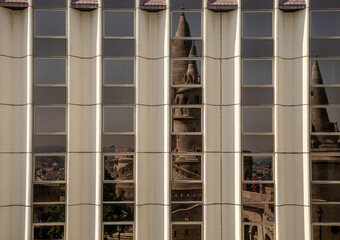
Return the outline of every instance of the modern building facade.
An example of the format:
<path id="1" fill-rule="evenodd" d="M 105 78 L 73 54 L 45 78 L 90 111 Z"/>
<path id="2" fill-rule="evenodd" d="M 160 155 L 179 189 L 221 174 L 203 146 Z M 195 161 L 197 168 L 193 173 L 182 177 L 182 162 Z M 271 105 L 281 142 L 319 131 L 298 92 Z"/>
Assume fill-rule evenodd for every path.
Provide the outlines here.
<path id="1" fill-rule="evenodd" d="M 340 240 L 340 134 L 338 124 L 340 120 L 340 2 L 335 0 L 64 0 L 0 0 L 0 239 L 21 240 L 55 239 L 74 240 L 306 240 Z"/>

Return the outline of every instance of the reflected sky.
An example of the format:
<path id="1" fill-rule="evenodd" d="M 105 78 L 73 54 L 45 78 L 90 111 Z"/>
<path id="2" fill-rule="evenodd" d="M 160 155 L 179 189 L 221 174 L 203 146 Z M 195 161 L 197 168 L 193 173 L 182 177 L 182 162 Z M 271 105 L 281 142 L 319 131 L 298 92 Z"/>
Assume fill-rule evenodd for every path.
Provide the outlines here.
<path id="1" fill-rule="evenodd" d="M 66 34 L 66 12 L 64 11 L 36 11 L 35 14 L 35 35 L 38 36 L 65 36 Z"/>
<path id="2" fill-rule="evenodd" d="M 270 12 L 247 12 L 243 13 L 243 37 L 272 37 L 272 13 Z"/>
<path id="3" fill-rule="evenodd" d="M 243 132 L 272 132 L 272 109 L 270 108 L 243 108 Z"/>
<path id="4" fill-rule="evenodd" d="M 320 70 L 323 82 L 323 84 L 327 85 L 332 84 L 340 84 L 340 60 L 318 60 L 318 63 Z M 310 67 L 310 72 L 312 72 L 312 68 L 314 61 L 315 60 L 311 60 Z M 311 75 L 310 73 L 310 77 L 311 79 Z"/>
<path id="5" fill-rule="evenodd" d="M 243 149 L 244 151 L 248 151 L 252 153 L 269 153 L 274 151 L 274 140 L 272 135 L 243 135 Z"/>
<path id="6" fill-rule="evenodd" d="M 243 63 L 243 84 L 246 85 L 271 85 L 272 83 L 272 61 L 270 60 L 244 60 Z"/>
<path id="7" fill-rule="evenodd" d="M 335 11 L 337 12 L 311 12 L 311 36 L 313 37 L 334 36 L 340 36 L 340 12 Z"/>
<path id="8" fill-rule="evenodd" d="M 65 84 L 66 74 L 66 59 L 36 59 L 35 62 L 35 83 L 38 84 Z"/>
<path id="9" fill-rule="evenodd" d="M 132 12 L 120 12 L 114 11 L 116 12 L 105 11 L 104 14 L 105 23 L 104 21 L 105 33 L 104 31 L 105 36 L 134 36 L 134 13 Z"/>
<path id="10" fill-rule="evenodd" d="M 104 59 L 104 83 L 107 84 L 133 84 L 134 82 L 134 60 L 126 60 L 108 59 Z"/>
<path id="11" fill-rule="evenodd" d="M 171 9 L 182 9 L 180 8 L 189 9 L 202 9 L 202 0 L 171 0 Z"/>
<path id="12" fill-rule="evenodd" d="M 65 107 L 36 107 L 35 110 L 35 132 L 65 132 L 65 120 L 65 111 L 66 111 Z"/>
<path id="13" fill-rule="evenodd" d="M 134 108 L 132 107 L 105 107 L 104 110 L 104 132 L 133 132 L 134 130 Z"/>

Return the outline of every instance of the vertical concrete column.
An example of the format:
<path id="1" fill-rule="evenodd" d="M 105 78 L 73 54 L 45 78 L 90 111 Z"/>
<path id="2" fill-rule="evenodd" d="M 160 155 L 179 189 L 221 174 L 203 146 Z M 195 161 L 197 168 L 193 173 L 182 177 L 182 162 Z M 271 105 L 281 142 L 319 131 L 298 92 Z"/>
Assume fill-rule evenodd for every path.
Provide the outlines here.
<path id="1" fill-rule="evenodd" d="M 32 23 L 33 15 L 32 6 L 23 10 L 16 11 L 0 7 L 0 14 L 0 114 L 1 118 L 0 123 L 0 190 L 1 194 L 0 201 L 0 222 L 1 228 L 0 239 L 23 239 L 27 240 L 31 239 L 31 194 L 32 172 L 32 146 L 31 142 L 32 132 L 32 46 L 33 32 Z"/>
<path id="2" fill-rule="evenodd" d="M 101 208 L 102 162 L 100 142 L 101 136 L 101 103 L 102 69 L 101 44 L 102 40 L 102 23 L 101 8 L 90 11 L 82 11 L 73 9 L 69 7 L 68 12 L 68 104 L 68 148 L 67 159 L 68 163 L 67 174 L 67 208 L 66 233 L 67 239 L 97 240 L 101 239 L 101 226 L 102 218 Z"/>
<path id="3" fill-rule="evenodd" d="M 139 1 L 136 1 L 137 6 L 136 17 L 136 179 L 136 199 L 135 234 L 136 240 L 157 240 L 161 239 L 168 240 L 170 237 L 170 192 L 169 183 L 170 179 L 169 175 L 170 171 L 169 153 L 170 145 L 170 119 L 169 98 L 170 74 L 169 70 L 170 24 L 170 13 L 169 9 L 158 12 L 147 12 L 139 9 Z"/>
<path id="4" fill-rule="evenodd" d="M 289 239 L 303 239 L 307 240 L 311 239 L 310 228 L 309 153 L 309 61 L 309 14 L 308 1 L 306 9 L 295 12 L 284 12 L 278 9 L 278 0 L 276 2 L 274 27 L 275 31 L 274 38 L 275 42 L 274 61 L 275 113 L 275 185 L 276 192 L 275 194 L 276 204 L 276 235 L 278 240 Z"/>

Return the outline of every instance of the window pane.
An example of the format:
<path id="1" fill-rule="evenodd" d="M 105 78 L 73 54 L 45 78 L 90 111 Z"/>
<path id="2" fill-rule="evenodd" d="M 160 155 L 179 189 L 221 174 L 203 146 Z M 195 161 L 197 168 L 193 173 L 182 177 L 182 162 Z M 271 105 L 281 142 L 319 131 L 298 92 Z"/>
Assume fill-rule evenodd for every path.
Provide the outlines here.
<path id="1" fill-rule="evenodd" d="M 37 153 L 42 153 L 61 152 L 66 152 L 66 136 L 64 135 L 34 135 L 33 141 L 34 143 L 34 152 Z"/>
<path id="2" fill-rule="evenodd" d="M 134 84 L 134 60 L 121 60 L 105 59 L 104 61 L 105 77 L 104 75 L 105 80 L 105 84 Z"/>
<path id="3" fill-rule="evenodd" d="M 171 0 L 171 9 L 180 9 L 184 8 L 185 9 L 202 9 L 202 0 Z"/>
<path id="4" fill-rule="evenodd" d="M 243 39 L 242 42 L 242 57 L 273 57 L 273 40 L 271 39 Z"/>
<path id="5" fill-rule="evenodd" d="M 66 22 L 65 11 L 36 11 L 35 14 L 35 32 L 36 36 L 65 36 L 66 34 Z"/>
<path id="6" fill-rule="evenodd" d="M 171 204 L 171 221 L 187 221 L 185 222 L 192 221 L 202 221 L 202 204 L 196 203 L 177 203 L 175 204 Z"/>
<path id="7" fill-rule="evenodd" d="M 200 180 L 201 178 L 201 156 L 193 155 L 175 155 L 177 156 L 172 156 L 172 180 Z"/>
<path id="8" fill-rule="evenodd" d="M 243 87 L 242 90 L 242 99 L 243 105 L 272 105 L 273 103 L 273 88 L 269 87 L 263 88 L 247 87 Z"/>
<path id="9" fill-rule="evenodd" d="M 117 239 L 121 238 L 123 240 L 123 239 L 132 240 L 133 238 L 133 225 L 104 225 L 104 239 Z"/>
<path id="10" fill-rule="evenodd" d="M 61 181 L 65 180 L 65 156 L 35 156 L 35 181 Z"/>
<path id="11" fill-rule="evenodd" d="M 190 57 L 202 57 L 202 41 L 200 40 L 189 40 L 177 39 L 171 41 L 171 57 Z M 193 50 L 190 55 L 190 52 L 193 42 L 194 44 Z M 185 69 L 185 73 L 181 75 L 185 75 L 187 69 Z M 195 46 L 196 50 L 194 50 L 194 48 Z"/>
<path id="12" fill-rule="evenodd" d="M 33 191 L 34 193 L 33 198 L 33 202 L 65 202 L 65 193 L 66 187 L 65 189 L 65 184 L 34 184 L 33 187 Z"/>
<path id="13" fill-rule="evenodd" d="M 318 37 L 323 36 L 339 36 L 340 34 L 340 12 L 311 12 L 311 36 L 315 37 L 318 36 Z"/>
<path id="14" fill-rule="evenodd" d="M 337 225 L 332 224 L 332 226 L 313 226 L 313 240 L 325 240 L 329 239 L 336 240 L 340 240 L 340 233 L 339 235 L 340 230 L 340 226 L 339 224 Z"/>
<path id="15" fill-rule="evenodd" d="M 133 56 L 135 55 L 135 40 L 133 39 L 104 39 L 103 42 L 103 53 L 105 57 L 110 57 L 110 56 L 114 57 Z"/>
<path id="16" fill-rule="evenodd" d="M 104 152 L 133 152 L 134 150 L 134 135 L 103 135 L 102 139 L 103 151 Z"/>
<path id="17" fill-rule="evenodd" d="M 104 183 L 103 186 L 103 201 L 134 201 L 134 183 Z"/>
<path id="18" fill-rule="evenodd" d="M 172 152 L 202 152 L 202 136 L 200 135 L 173 135 L 171 139 L 172 139 L 171 146 L 172 144 Z"/>
<path id="19" fill-rule="evenodd" d="M 340 184 L 312 184 L 311 190 L 312 194 L 312 202 L 340 202 Z"/>
<path id="20" fill-rule="evenodd" d="M 104 24 L 105 28 L 104 32 L 105 31 L 104 35 L 107 36 L 134 36 L 134 13 L 132 12 L 111 12 L 107 11 L 105 12 L 104 13 L 105 22 Z"/>
<path id="21" fill-rule="evenodd" d="M 250 9 L 273 9 L 273 0 L 255 0 L 257 1 L 251 0 L 242 0 L 242 8 L 243 10 Z"/>
<path id="22" fill-rule="evenodd" d="M 172 131 L 175 132 L 201 132 L 201 108 L 173 108 L 172 111 Z"/>
<path id="23" fill-rule="evenodd" d="M 59 225 L 57 226 L 34 226 L 34 240 L 38 240 L 55 239 L 64 239 L 64 226 Z"/>
<path id="24" fill-rule="evenodd" d="M 318 55 L 318 57 L 331 57 L 340 56 L 340 39 L 311 39 L 310 44 L 310 57 L 315 57 L 313 56 Z"/>
<path id="25" fill-rule="evenodd" d="M 340 181 L 340 157 L 338 156 L 312 156 L 312 180 L 317 180 L 336 181 Z"/>
<path id="26" fill-rule="evenodd" d="M 318 8 L 322 9 L 331 8 L 340 8 L 340 2 L 337 0 L 310 0 L 310 6 L 312 9 L 316 9 Z"/>
<path id="27" fill-rule="evenodd" d="M 200 225 L 183 225 L 176 224 L 172 225 L 172 240 L 183 239 L 197 240 L 201 240 L 201 230 L 202 226 Z"/>
<path id="28" fill-rule="evenodd" d="M 106 155 L 105 157 L 104 155 L 104 180 L 133 180 L 134 172 L 133 155 L 118 155 L 110 156 Z"/>
<path id="29" fill-rule="evenodd" d="M 35 132 L 65 132 L 65 107 L 36 107 L 35 110 Z"/>
<path id="30" fill-rule="evenodd" d="M 266 222 L 274 222 L 275 220 L 274 214 L 275 210 L 274 204 L 270 203 L 260 204 L 262 203 L 247 203 L 249 204 L 244 203 L 242 209 L 243 221 L 250 222 L 259 222 L 257 223 Z M 254 195 L 256 194 L 255 192 Z"/>
<path id="31" fill-rule="evenodd" d="M 246 85 L 271 85 L 272 83 L 272 61 L 270 60 L 244 60 L 243 63 L 243 84 Z"/>
<path id="32" fill-rule="evenodd" d="M 340 73 L 340 61 L 338 60 L 318 60 L 318 63 L 320 71 L 322 78 L 323 84 L 327 85 L 334 84 L 340 84 L 340 77 L 339 79 Z M 312 73 L 312 68 L 314 61 L 315 60 L 312 60 L 310 66 L 310 70 Z"/>
<path id="33" fill-rule="evenodd" d="M 135 7 L 135 0 L 103 0 L 103 2 L 104 8 L 108 9 L 110 8 L 114 9 L 125 8 L 129 8 L 134 9 Z"/>
<path id="34" fill-rule="evenodd" d="M 339 132 L 338 126 L 337 123 L 340 123 L 340 108 L 311 108 L 312 133 L 313 132 Z"/>
<path id="35" fill-rule="evenodd" d="M 34 43 L 34 53 L 36 57 L 45 57 L 62 56 L 66 56 L 67 52 L 67 48 L 66 39 L 62 39 L 44 38 L 35 38 Z"/>
<path id="36" fill-rule="evenodd" d="M 247 181 L 272 181 L 273 179 L 273 170 L 272 166 L 273 164 L 272 157 L 270 156 L 244 156 L 243 159 L 243 179 Z M 247 189 L 247 185 L 244 185 L 244 189 Z"/>
<path id="37" fill-rule="evenodd" d="M 33 0 L 33 4 L 34 8 L 66 8 L 66 0 Z"/>
<path id="38" fill-rule="evenodd" d="M 58 222 L 65 222 L 65 204 L 52 204 L 50 205 L 33 205 L 33 222 L 36 223 Z"/>
<path id="39" fill-rule="evenodd" d="M 272 13 L 270 12 L 247 12 L 243 13 L 243 37 L 272 37 Z"/>
<path id="40" fill-rule="evenodd" d="M 248 153 L 264 153 L 273 152 L 274 150 L 274 143 L 273 136 L 271 135 L 244 135 L 243 138 L 243 149 Z"/>
<path id="41" fill-rule="evenodd" d="M 104 87 L 103 90 L 103 104 L 134 104 L 135 102 L 135 88 L 133 87 Z"/>
<path id="42" fill-rule="evenodd" d="M 274 240 L 274 225 L 264 224 L 262 225 L 244 225 L 244 239 L 247 240 L 253 239 L 262 240 Z"/>
<path id="43" fill-rule="evenodd" d="M 272 132 L 272 109 L 270 108 L 243 108 L 243 132 Z"/>
<path id="44" fill-rule="evenodd" d="M 105 107 L 104 110 L 104 132 L 133 132 L 134 130 L 134 108 L 132 107 Z"/>
<path id="45" fill-rule="evenodd" d="M 172 88 L 172 99 L 171 103 L 175 105 L 181 104 L 179 105 L 196 104 L 202 104 L 202 88 L 198 87 L 199 88 Z"/>
<path id="46" fill-rule="evenodd" d="M 66 80 L 66 60 L 64 59 L 36 59 L 35 64 L 35 83 L 38 84 L 65 84 Z"/>
<path id="47" fill-rule="evenodd" d="M 172 61 L 172 83 L 175 84 L 181 84 L 179 85 L 186 84 L 201 84 L 201 60 L 189 60 L 191 61 L 183 60 L 176 60 Z"/>
<path id="48" fill-rule="evenodd" d="M 134 204 L 103 204 L 103 220 L 104 222 L 123 221 L 134 221 Z"/>
<path id="49" fill-rule="evenodd" d="M 67 95 L 67 91 L 66 87 L 35 87 L 34 90 L 34 103 L 37 104 L 66 104 Z"/>
<path id="50" fill-rule="evenodd" d="M 172 37 L 200 37 L 201 35 L 201 13 L 185 12 L 186 13 L 173 12 L 172 15 Z"/>
<path id="51" fill-rule="evenodd" d="M 202 201 L 202 183 L 172 183 L 171 186 L 171 201 Z"/>
<path id="52" fill-rule="evenodd" d="M 340 205 L 330 204 L 331 205 L 321 204 L 323 205 L 312 204 L 312 222 L 316 223 L 319 222 L 340 222 L 340 213 L 339 215 L 340 209 Z"/>
<path id="53" fill-rule="evenodd" d="M 254 203 L 252 202 L 257 202 L 261 203 L 266 202 L 274 202 L 274 195 L 275 193 L 274 188 L 274 184 L 251 183 L 244 183 L 243 185 L 243 189 L 242 194 L 243 202 Z"/>

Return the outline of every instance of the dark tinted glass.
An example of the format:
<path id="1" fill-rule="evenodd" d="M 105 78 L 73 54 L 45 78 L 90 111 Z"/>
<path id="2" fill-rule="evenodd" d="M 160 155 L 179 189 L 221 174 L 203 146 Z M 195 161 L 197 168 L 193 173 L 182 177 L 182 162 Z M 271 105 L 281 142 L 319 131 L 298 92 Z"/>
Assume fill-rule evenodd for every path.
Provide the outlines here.
<path id="1" fill-rule="evenodd" d="M 191 12 L 181 13 L 177 12 L 173 12 L 172 15 L 172 37 L 200 37 L 201 35 L 201 13 Z M 183 29 L 179 27 L 180 22 L 185 21 L 186 21 L 188 24 L 188 29 L 187 31 L 183 31 Z M 181 25 L 183 24 L 182 22 Z"/>
<path id="2" fill-rule="evenodd" d="M 274 150 L 274 143 L 273 136 L 269 135 L 244 135 L 243 138 L 243 149 L 244 151 L 248 151 L 251 153 L 264 153 L 273 152 Z"/>
<path id="3" fill-rule="evenodd" d="M 133 39 L 104 39 L 103 42 L 103 53 L 105 57 L 110 57 L 110 56 L 114 57 L 133 56 L 135 55 L 135 40 Z"/>
<path id="4" fill-rule="evenodd" d="M 65 132 L 65 107 L 36 107 L 35 110 L 35 132 Z"/>
<path id="5" fill-rule="evenodd" d="M 65 156 L 35 156 L 35 181 L 61 181 L 65 180 Z"/>
<path id="6" fill-rule="evenodd" d="M 323 204 L 317 205 L 319 204 L 313 204 L 312 207 L 312 222 L 316 223 L 319 222 L 340 222 L 340 213 L 339 215 L 340 209 L 340 205 L 331 204 L 329 205 Z"/>
<path id="7" fill-rule="evenodd" d="M 340 39 L 311 39 L 310 46 L 310 56 L 313 57 L 316 55 L 318 55 L 318 57 L 325 57 L 340 56 Z"/>
<path id="8" fill-rule="evenodd" d="M 35 14 L 35 35 L 38 36 L 65 36 L 66 34 L 66 12 L 64 11 L 36 11 Z"/>
<path id="9" fill-rule="evenodd" d="M 311 193 L 312 191 L 312 202 L 340 202 L 340 184 L 312 184 Z"/>
<path id="10" fill-rule="evenodd" d="M 34 8 L 66 8 L 66 0 L 33 0 L 33 4 Z"/>
<path id="11" fill-rule="evenodd" d="M 34 104 L 66 104 L 67 93 L 66 88 L 67 87 L 35 87 L 34 90 Z"/>
<path id="12" fill-rule="evenodd" d="M 35 62 L 35 83 L 38 84 L 65 84 L 66 80 L 66 60 L 64 59 L 36 59 Z"/>
<path id="13" fill-rule="evenodd" d="M 268 184 L 248 183 L 244 183 L 243 185 L 243 189 L 242 194 L 243 202 L 263 202 L 274 202 L 274 197 L 275 193 L 274 188 L 274 184 Z M 258 193 L 260 194 L 255 194 Z"/>
<path id="14" fill-rule="evenodd" d="M 324 226 L 320 226 L 314 225 L 313 228 L 313 240 L 325 240 L 329 239 L 336 240 L 340 240 L 340 233 L 339 235 L 340 229 L 340 225 Z M 322 234 L 323 232 L 323 236 Z M 324 237 L 325 236 L 327 237 Z"/>
<path id="15" fill-rule="evenodd" d="M 34 240 L 38 240 L 55 239 L 63 239 L 64 237 L 64 226 L 60 225 L 56 226 L 35 226 L 34 229 Z"/>
<path id="16" fill-rule="evenodd" d="M 312 180 L 318 181 L 322 180 L 331 181 L 340 181 L 340 157 L 338 156 L 312 156 Z"/>
<path id="17" fill-rule="evenodd" d="M 173 135 L 171 139 L 172 152 L 202 152 L 202 136 L 200 135 Z"/>
<path id="18" fill-rule="evenodd" d="M 331 87 L 325 87 L 324 89 L 328 100 L 328 104 L 339 104 L 340 102 L 340 89 L 339 87 L 335 87 L 329 88 Z M 313 101 L 313 98 L 312 98 L 311 105 L 320 105 L 327 104 L 327 103 L 324 98 L 318 101 Z M 320 93 L 320 90 L 316 90 L 321 88 L 313 87 L 311 90 L 311 96 L 316 95 L 317 91 L 319 91 Z"/>
<path id="19" fill-rule="evenodd" d="M 243 37 L 272 37 L 272 13 L 270 12 L 247 12 L 243 13 Z"/>
<path id="20" fill-rule="evenodd" d="M 103 135 L 102 139 L 103 151 L 104 152 L 133 152 L 134 150 L 134 135 Z"/>
<path id="21" fill-rule="evenodd" d="M 201 132 L 201 109 L 199 108 L 173 108 L 172 111 L 172 131 L 175 132 Z"/>
<path id="22" fill-rule="evenodd" d="M 116 9 L 125 8 L 129 8 L 134 9 L 135 7 L 135 0 L 103 0 L 103 2 L 104 8 L 109 9 L 109 8 Z"/>
<path id="23" fill-rule="evenodd" d="M 202 183 L 172 183 L 171 186 L 171 201 L 202 201 Z"/>
<path id="24" fill-rule="evenodd" d="M 108 155 L 104 156 L 104 180 L 133 180 L 134 172 L 133 155 Z"/>
<path id="25" fill-rule="evenodd" d="M 183 58 L 184 57 L 189 57 L 191 46 L 193 42 L 196 48 L 196 56 L 190 56 L 193 57 L 202 57 L 202 41 L 200 40 L 189 40 L 177 39 L 171 41 L 171 57 L 179 57 Z M 178 45 L 176 46 L 184 45 L 185 47 L 185 51 L 179 50 L 178 51 L 178 47 L 175 46 Z"/>
<path id="26" fill-rule="evenodd" d="M 104 110 L 104 131 L 107 132 L 133 132 L 134 130 L 134 108 L 132 107 L 105 107 Z"/>
<path id="27" fill-rule="evenodd" d="M 132 12 L 110 12 L 106 11 L 105 13 L 104 11 L 104 15 L 105 23 L 104 21 L 105 30 L 104 35 L 107 36 L 134 36 L 134 13 Z"/>
<path id="28" fill-rule="evenodd" d="M 103 104 L 134 104 L 135 102 L 135 88 L 133 87 L 104 87 L 103 90 Z"/>
<path id="29" fill-rule="evenodd" d="M 311 12 L 311 35 L 312 37 L 333 36 L 339 36 L 340 34 L 340 30 L 339 25 L 340 27 L 340 12 Z"/>
<path id="30" fill-rule="evenodd" d="M 243 132 L 272 132 L 272 109 L 270 108 L 243 108 Z"/>
<path id="31" fill-rule="evenodd" d="M 275 220 L 274 214 L 275 210 L 274 204 L 268 203 L 264 204 L 258 203 L 259 204 L 253 203 L 251 204 L 243 204 L 242 213 L 245 218 L 246 216 L 246 222 L 274 222 Z M 255 211 L 258 214 L 254 214 Z M 264 240 L 266 240 L 263 238 L 259 238 Z"/>
<path id="32" fill-rule="evenodd" d="M 172 156 L 172 180 L 200 180 L 201 178 L 201 156 L 193 155 L 175 155 L 177 156 Z"/>
<path id="33" fill-rule="evenodd" d="M 271 39 L 243 39 L 242 42 L 242 57 L 273 57 L 273 40 Z"/>
<path id="34" fill-rule="evenodd" d="M 310 0 L 310 8 L 314 9 L 321 8 L 319 9 L 332 8 L 340 8 L 340 2 L 337 0 Z"/>
<path id="35" fill-rule="evenodd" d="M 171 0 L 171 9 L 183 9 L 181 8 L 188 9 L 202 9 L 202 0 Z"/>
<path id="36" fill-rule="evenodd" d="M 67 48 L 66 39 L 62 39 L 44 38 L 35 38 L 34 43 L 34 53 L 36 57 L 42 57 L 61 56 L 66 56 L 67 52 Z"/>
<path id="37" fill-rule="evenodd" d="M 199 240 L 203 237 L 201 237 L 201 232 L 202 226 L 200 225 L 188 225 L 174 224 L 176 225 L 172 225 L 172 238 L 173 240 L 178 239 L 184 239 Z"/>
<path id="38" fill-rule="evenodd" d="M 202 104 L 202 88 L 198 88 L 172 88 L 172 98 L 171 103 L 175 105 L 181 104 L 180 105 L 194 104 L 194 105 L 198 104 Z"/>
<path id="39" fill-rule="evenodd" d="M 37 153 L 41 153 L 60 152 L 66 152 L 66 136 L 64 135 L 34 135 L 33 141 L 34 143 L 34 152 Z"/>
<path id="40" fill-rule="evenodd" d="M 199 60 L 193 60 L 189 61 L 183 60 L 176 60 L 172 61 L 172 83 L 175 84 L 186 84 L 184 85 L 193 84 L 201 84 L 201 76 L 202 78 L 201 71 L 201 61 Z M 189 75 L 188 72 L 188 68 L 191 70 Z"/>
<path id="41" fill-rule="evenodd" d="M 327 85 L 332 84 L 340 84 L 340 60 L 318 60 L 318 63 L 320 71 L 322 78 L 323 84 Z M 310 68 L 311 70 L 310 71 L 312 72 L 312 68 L 314 61 L 315 60 L 311 60 Z"/>
<path id="42" fill-rule="evenodd" d="M 104 80 L 105 78 L 104 83 L 107 84 L 133 84 L 134 82 L 134 60 L 123 60 L 109 59 L 105 59 L 104 62 Z"/>
<path id="43" fill-rule="evenodd" d="M 104 239 L 111 239 L 109 238 L 117 239 L 121 238 L 122 240 L 125 239 L 133 239 L 133 225 L 104 225 Z"/>
<path id="44" fill-rule="evenodd" d="M 103 201 L 134 201 L 134 183 L 104 183 L 103 186 Z"/>
<path id="45" fill-rule="evenodd" d="M 273 167 L 272 169 L 273 164 L 272 157 L 270 156 L 244 156 L 243 159 L 243 179 L 247 181 L 269 181 L 273 180 Z M 248 188 L 243 188 L 246 189 Z"/>
<path id="46" fill-rule="evenodd" d="M 33 187 L 33 202 L 65 202 L 65 184 L 34 184 Z"/>
<path id="47" fill-rule="evenodd" d="M 103 221 L 107 222 L 120 221 L 133 221 L 134 219 L 134 204 L 103 204 Z"/>
<path id="48" fill-rule="evenodd" d="M 52 204 L 50 205 L 33 205 L 33 222 L 35 223 L 54 222 L 64 222 L 65 220 L 65 205 L 63 204 Z"/>
<path id="49" fill-rule="evenodd" d="M 202 221 L 202 204 L 196 203 L 183 203 L 177 204 L 179 203 L 175 203 L 171 204 L 171 221 L 187 221 L 185 222 L 192 221 Z"/>
<path id="50" fill-rule="evenodd" d="M 242 87 L 242 101 L 243 105 L 272 105 L 273 103 L 273 88 L 270 87 L 266 88 Z"/>
<path id="51" fill-rule="evenodd" d="M 243 10 L 250 9 L 273 9 L 273 0 L 242 0 L 242 8 Z"/>
<path id="52" fill-rule="evenodd" d="M 274 240 L 274 226 L 269 224 L 264 224 L 262 225 L 244 225 L 243 229 L 244 235 L 244 239 L 247 240 L 253 239 L 262 240 Z M 248 218 L 243 219 L 247 222 Z"/>
<path id="53" fill-rule="evenodd" d="M 244 60 L 243 63 L 243 84 L 246 85 L 271 85 L 272 83 L 272 61 L 270 60 Z"/>

